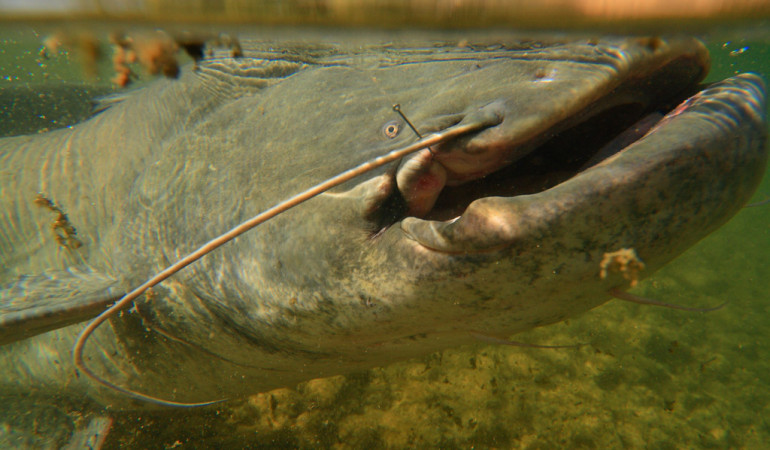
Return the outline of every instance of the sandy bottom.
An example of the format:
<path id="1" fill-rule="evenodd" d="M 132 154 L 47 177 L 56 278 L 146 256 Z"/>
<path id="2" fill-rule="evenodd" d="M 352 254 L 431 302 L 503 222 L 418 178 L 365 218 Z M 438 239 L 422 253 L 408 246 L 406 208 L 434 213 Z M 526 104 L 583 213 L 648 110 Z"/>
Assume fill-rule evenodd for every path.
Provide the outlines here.
<path id="1" fill-rule="evenodd" d="M 770 324 L 767 288 L 770 284 L 770 208 L 747 209 L 727 226 L 638 287 L 634 292 L 664 301 L 693 306 L 711 306 L 727 301 L 725 308 L 711 313 L 692 313 L 613 301 L 574 320 L 515 336 L 518 341 L 543 344 L 585 344 L 574 349 L 541 349 L 483 345 L 453 350 L 344 377 L 313 380 L 292 389 L 279 389 L 211 410 L 116 417 L 106 447 L 126 446 L 151 448 L 200 447 L 400 448 L 409 446 L 452 448 L 763 448 L 770 442 L 770 427 L 765 418 L 770 417 Z"/>

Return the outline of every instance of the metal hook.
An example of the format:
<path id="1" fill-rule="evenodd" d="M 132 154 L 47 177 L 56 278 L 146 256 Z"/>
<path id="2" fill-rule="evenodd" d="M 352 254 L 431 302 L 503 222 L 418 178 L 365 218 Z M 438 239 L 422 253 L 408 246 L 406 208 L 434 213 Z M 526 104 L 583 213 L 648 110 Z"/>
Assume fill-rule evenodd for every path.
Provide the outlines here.
<path id="1" fill-rule="evenodd" d="M 419 139 L 422 139 L 422 136 L 411 122 L 405 115 L 401 110 L 400 104 L 394 104 L 392 109 L 401 116 L 406 123 L 413 131 Z M 428 151 L 432 154 L 434 153 L 431 147 L 427 147 Z"/>

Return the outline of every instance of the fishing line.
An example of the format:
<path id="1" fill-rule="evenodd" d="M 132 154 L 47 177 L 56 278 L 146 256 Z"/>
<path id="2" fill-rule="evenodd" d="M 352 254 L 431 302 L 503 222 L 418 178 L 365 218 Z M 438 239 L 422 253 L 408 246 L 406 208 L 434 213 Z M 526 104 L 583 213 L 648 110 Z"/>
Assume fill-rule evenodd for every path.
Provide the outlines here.
<path id="1" fill-rule="evenodd" d="M 417 136 L 418 138 L 422 139 L 422 136 L 416 128 L 401 110 L 400 104 L 394 104 L 392 107 L 393 110 L 400 115 L 407 124 L 413 131 Z"/>
<path id="2" fill-rule="evenodd" d="M 394 104 L 392 107 L 393 111 L 399 114 L 406 123 L 412 130 L 416 134 L 419 139 L 422 139 L 422 136 L 416 128 L 412 123 L 401 110 L 400 104 Z M 430 146 L 426 149 L 433 155 L 435 154 Z"/>

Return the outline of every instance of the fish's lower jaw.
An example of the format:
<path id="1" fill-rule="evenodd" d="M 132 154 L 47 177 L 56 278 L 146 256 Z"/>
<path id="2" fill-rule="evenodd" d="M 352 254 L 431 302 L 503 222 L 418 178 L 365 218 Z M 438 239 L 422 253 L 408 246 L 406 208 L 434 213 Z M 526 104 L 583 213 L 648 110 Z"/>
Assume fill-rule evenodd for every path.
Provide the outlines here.
<path id="1" fill-rule="evenodd" d="M 767 156 L 764 121 L 765 89 L 763 80 L 755 74 L 742 74 L 725 81 L 713 84 L 672 111 L 639 140 L 632 143 L 611 157 L 542 192 L 525 195 L 483 197 L 472 201 L 462 214 L 449 220 L 425 220 L 413 217 L 404 218 L 399 225 L 406 237 L 433 251 L 449 254 L 487 253 L 547 235 L 555 227 L 568 223 L 616 222 L 618 232 L 627 235 L 663 233 L 662 239 L 673 242 L 682 239 L 689 242 L 691 234 L 705 235 L 733 215 L 752 194 L 763 173 Z M 601 237 L 579 225 L 566 232 L 605 250 L 618 243 L 610 240 L 601 243 Z M 697 211 L 683 225 L 693 229 L 661 228 L 655 220 L 666 221 L 678 217 L 689 204 Z M 731 196 L 732 201 L 718 197 Z M 635 242 L 619 243 L 630 246 Z"/>

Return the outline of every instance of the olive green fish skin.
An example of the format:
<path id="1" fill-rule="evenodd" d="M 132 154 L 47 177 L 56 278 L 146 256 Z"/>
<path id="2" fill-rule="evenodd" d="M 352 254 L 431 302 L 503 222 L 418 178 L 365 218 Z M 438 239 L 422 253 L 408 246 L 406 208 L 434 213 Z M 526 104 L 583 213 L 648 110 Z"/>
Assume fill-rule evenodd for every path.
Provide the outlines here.
<path id="1" fill-rule="evenodd" d="M 608 289 L 629 287 L 619 273 L 600 279 L 600 263 L 605 253 L 633 247 L 647 266 L 641 277 L 649 275 L 732 217 L 755 190 L 766 165 L 764 87 L 759 77 L 747 75 L 706 91 L 627 150 L 540 194 L 477 199 L 458 220 L 442 222 L 407 217 L 378 233 L 372 218 L 393 188 L 391 175 L 382 169 L 291 210 L 244 235 L 154 288 L 154 293 L 102 326 L 89 341 L 85 356 L 89 366 L 113 382 L 150 395 L 185 403 L 231 398 L 378 365 L 476 341 L 473 333 L 502 337 L 577 315 L 609 300 Z M 369 158 L 414 141 L 415 137 L 400 121 L 401 133 L 391 140 L 381 128 L 398 117 L 390 107 L 397 102 L 425 136 L 478 112 L 492 109 L 502 123 L 435 150 L 462 169 L 466 155 L 497 157 L 512 164 L 541 143 L 542 132 L 574 126 L 575 116 L 634 99 L 643 105 L 697 83 L 707 73 L 708 54 L 697 40 L 616 40 L 505 48 L 383 48 L 346 53 L 329 47 L 273 52 L 263 46 L 240 59 L 214 58 L 175 81 L 161 80 L 80 125 L 38 136 L 0 140 L 0 185 L 4 191 L 0 221 L 1 283 L 12 283 L 20 276 L 84 266 L 128 291 L 211 238 L 285 198 Z M 117 407 L 136 407 L 133 401 L 76 376 L 69 353 L 82 324 L 77 324 L 0 347 L 0 390 L 69 391 Z M 84 246 L 71 251 L 57 247 L 47 226 L 50 216 L 32 203 L 37 192 L 45 193 L 66 211 Z"/>

